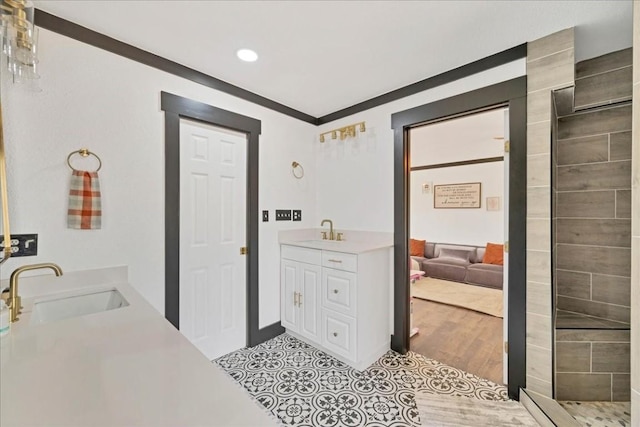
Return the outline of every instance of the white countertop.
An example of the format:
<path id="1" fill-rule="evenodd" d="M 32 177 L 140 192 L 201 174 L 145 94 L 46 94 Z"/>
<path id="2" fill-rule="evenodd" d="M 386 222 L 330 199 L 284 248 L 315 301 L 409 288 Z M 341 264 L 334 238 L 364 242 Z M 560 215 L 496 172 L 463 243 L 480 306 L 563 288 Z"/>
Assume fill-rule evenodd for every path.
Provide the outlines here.
<path id="1" fill-rule="evenodd" d="M 279 424 L 248 393 L 198 351 L 190 342 L 155 310 L 127 283 L 119 283 L 95 287 L 107 289 L 117 288 L 129 303 L 128 307 L 37 325 L 28 324 L 35 298 L 23 298 L 24 309 L 19 321 L 13 324 L 10 335 L 0 339 L 0 423 L 3 427 L 20 426 L 266 426 Z"/>
<path id="2" fill-rule="evenodd" d="M 393 235 L 390 233 L 359 231 L 338 230 L 344 233 L 344 241 L 328 240 L 322 240 L 320 237 L 320 229 L 303 229 L 301 230 L 288 230 L 280 233 L 279 242 L 282 245 L 288 245 L 323 250 L 356 254 L 387 248 L 393 247 Z"/>

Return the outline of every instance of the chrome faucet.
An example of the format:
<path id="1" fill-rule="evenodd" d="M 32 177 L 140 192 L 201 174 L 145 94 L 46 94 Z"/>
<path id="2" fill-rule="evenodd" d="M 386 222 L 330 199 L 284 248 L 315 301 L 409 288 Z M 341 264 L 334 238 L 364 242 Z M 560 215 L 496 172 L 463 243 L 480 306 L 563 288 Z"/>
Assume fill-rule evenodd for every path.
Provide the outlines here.
<path id="1" fill-rule="evenodd" d="M 21 311 L 21 298 L 18 294 L 18 278 L 21 273 L 27 271 L 46 268 L 53 270 L 56 276 L 61 276 L 63 273 L 61 269 L 57 264 L 51 263 L 39 263 L 41 264 L 24 265 L 14 270 L 10 276 L 10 282 L 8 304 L 10 312 L 10 323 L 16 322 Z"/>
<path id="2" fill-rule="evenodd" d="M 329 236 L 329 240 L 335 240 L 335 238 L 333 228 L 333 224 L 331 220 L 327 219 L 323 219 L 321 223 L 321 226 L 324 226 L 325 222 L 328 222 L 330 227 Z M 323 236 L 326 236 L 326 234 L 323 234 Z M 327 237 L 322 237 L 325 238 Z"/>

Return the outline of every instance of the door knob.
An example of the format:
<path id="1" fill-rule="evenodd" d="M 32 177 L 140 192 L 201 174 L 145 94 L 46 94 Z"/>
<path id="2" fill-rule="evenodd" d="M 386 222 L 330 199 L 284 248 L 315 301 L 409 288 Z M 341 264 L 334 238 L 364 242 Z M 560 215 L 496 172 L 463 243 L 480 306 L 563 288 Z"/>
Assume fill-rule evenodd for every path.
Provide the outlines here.
<path id="1" fill-rule="evenodd" d="M 338 294 L 339 293 L 338 289 L 334 289 L 333 292 L 334 294 Z"/>
<path id="2" fill-rule="evenodd" d="M 337 331 L 336 333 L 335 331 L 333 334 L 334 337 L 337 337 L 338 335 Z"/>

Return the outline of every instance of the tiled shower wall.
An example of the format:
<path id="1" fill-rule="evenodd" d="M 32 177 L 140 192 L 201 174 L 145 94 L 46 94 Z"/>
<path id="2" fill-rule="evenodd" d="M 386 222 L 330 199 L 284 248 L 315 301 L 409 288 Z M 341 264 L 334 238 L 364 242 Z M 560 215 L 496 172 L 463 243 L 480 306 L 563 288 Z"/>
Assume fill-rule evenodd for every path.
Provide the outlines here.
<path id="1" fill-rule="evenodd" d="M 631 49 L 626 49 L 576 64 L 575 107 L 606 107 L 574 113 L 558 119 L 557 164 L 557 254 L 556 261 L 557 309 L 629 324 L 630 320 L 631 230 L 631 105 L 628 101 L 632 96 Z M 627 100 L 621 104 L 609 107 L 613 103 Z"/>
<path id="2" fill-rule="evenodd" d="M 633 6 L 633 34 L 633 111 L 632 188 L 632 275 L 631 283 L 632 293 L 632 322 L 631 339 L 632 343 L 631 360 L 632 414 L 632 425 L 640 425 L 640 1 L 636 0 Z"/>
<path id="3" fill-rule="evenodd" d="M 551 145 L 551 90 L 572 86 L 574 82 L 574 30 L 570 28 L 528 43 L 527 68 L 528 87 L 527 102 L 527 283 L 527 360 L 526 373 L 527 389 L 552 398 L 552 350 L 551 261 L 551 163 L 550 155 Z"/>
<path id="4" fill-rule="evenodd" d="M 570 330 L 556 330 L 556 400 L 598 401 L 630 401 L 630 377 L 629 373 L 630 361 L 629 344 L 630 330 L 586 330 L 582 329 Z"/>

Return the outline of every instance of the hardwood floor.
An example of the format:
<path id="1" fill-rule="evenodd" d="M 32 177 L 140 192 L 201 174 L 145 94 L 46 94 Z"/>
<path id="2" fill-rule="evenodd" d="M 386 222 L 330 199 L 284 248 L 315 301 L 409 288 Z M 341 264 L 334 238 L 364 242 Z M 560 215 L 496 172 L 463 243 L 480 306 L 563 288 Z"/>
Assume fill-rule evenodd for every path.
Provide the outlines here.
<path id="1" fill-rule="evenodd" d="M 413 326 L 419 328 L 419 333 L 411 338 L 410 349 L 415 352 L 487 379 L 499 384 L 503 384 L 503 365 L 502 361 L 503 331 L 503 319 L 466 309 L 414 298 L 413 313 Z"/>

